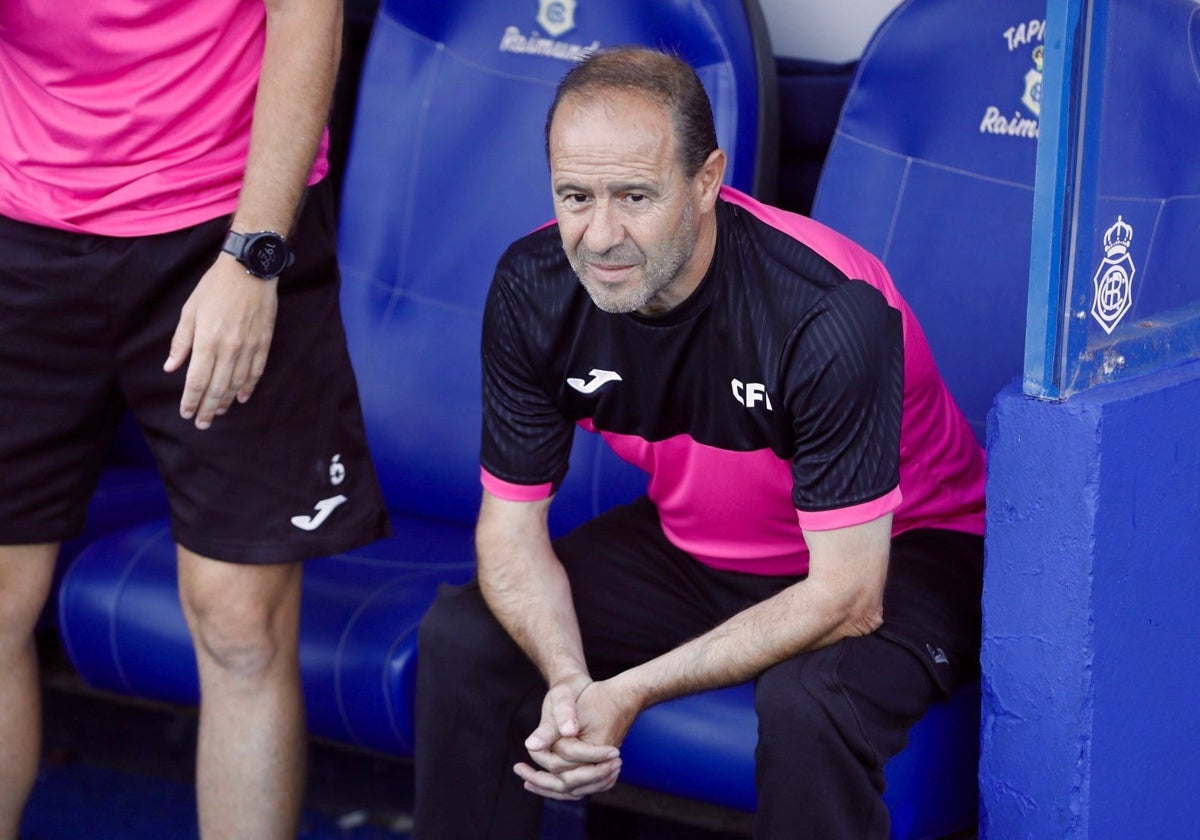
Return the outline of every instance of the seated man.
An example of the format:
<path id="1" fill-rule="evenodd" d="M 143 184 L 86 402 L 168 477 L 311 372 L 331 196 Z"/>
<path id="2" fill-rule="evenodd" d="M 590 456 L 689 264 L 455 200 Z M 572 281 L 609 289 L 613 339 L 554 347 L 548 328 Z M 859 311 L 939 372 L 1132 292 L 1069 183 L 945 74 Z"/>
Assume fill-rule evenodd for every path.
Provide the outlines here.
<path id="1" fill-rule="evenodd" d="M 659 52 L 632 48 L 600 53 L 574 67 L 560 84 L 547 121 L 547 145 L 557 222 L 512 244 L 501 260 L 489 295 L 483 331 L 483 500 L 477 528 L 478 582 L 442 591 L 421 626 L 417 721 L 417 837 L 428 838 L 537 837 L 541 797 L 576 798 L 609 789 L 620 776 L 622 739 L 641 710 L 669 698 L 753 679 L 759 720 L 757 838 L 887 837 L 883 765 L 905 745 L 909 727 L 976 667 L 982 570 L 984 455 L 940 380 L 921 331 L 881 264 L 858 246 L 812 220 L 774 209 L 721 185 L 727 158 L 718 150 L 708 97 L 692 68 Z M 610 511 L 551 543 L 546 512 L 566 471 L 574 424 L 600 432 L 617 453 L 650 473 L 648 496 Z"/>

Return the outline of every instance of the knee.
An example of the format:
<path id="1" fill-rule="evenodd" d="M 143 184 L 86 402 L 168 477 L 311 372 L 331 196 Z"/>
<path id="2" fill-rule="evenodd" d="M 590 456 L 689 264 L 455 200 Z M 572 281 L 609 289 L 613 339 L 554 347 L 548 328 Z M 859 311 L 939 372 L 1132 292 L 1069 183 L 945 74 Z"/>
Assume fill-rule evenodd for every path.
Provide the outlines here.
<path id="1" fill-rule="evenodd" d="M 836 766 L 845 761 L 867 769 L 872 774 L 872 782 L 882 784 L 882 760 L 877 745 L 877 733 L 864 714 L 871 711 L 855 703 L 844 681 L 847 676 L 841 669 L 845 646 L 840 643 L 779 664 L 760 675 L 755 694 L 756 709 L 759 716 L 759 756 L 803 755 L 818 765 Z"/>
<path id="2" fill-rule="evenodd" d="M 818 699 L 806 684 L 807 680 L 801 668 L 782 663 L 763 672 L 757 680 L 755 690 L 755 706 L 761 734 L 773 740 L 783 733 L 792 733 L 817 726 L 825 717 Z"/>
<path id="3" fill-rule="evenodd" d="M 794 660 L 778 664 L 762 673 L 756 682 L 755 705 L 759 721 L 760 745 L 777 745 L 787 750 L 816 754 L 839 740 L 836 721 L 833 712 L 836 706 L 836 685 L 830 685 L 831 672 L 815 663 Z"/>
<path id="4" fill-rule="evenodd" d="M 302 574 L 302 566 L 285 564 L 257 566 L 223 563 L 193 555 L 181 548 L 179 590 L 184 613 L 191 633 L 202 675 L 213 670 L 239 680 L 254 679 L 298 667 L 297 653 Z"/>
<path id="5" fill-rule="evenodd" d="M 31 638 L 51 589 L 57 550 L 57 545 L 0 546 L 0 641 L 23 646 Z"/>
<path id="6" fill-rule="evenodd" d="M 34 593 L 26 593 L 14 587 L 6 587 L 4 579 L 0 576 L 0 643 L 23 643 L 32 637 L 45 600 Z"/>
<path id="7" fill-rule="evenodd" d="M 290 609 L 284 606 L 237 599 L 220 599 L 204 600 L 192 599 L 184 605 L 198 659 L 231 676 L 244 679 L 261 677 L 281 665 L 289 665 L 295 658 L 297 630 L 294 620 L 290 620 Z"/>
<path id="8" fill-rule="evenodd" d="M 198 654 L 223 671 L 238 677 L 257 677 L 269 672 L 279 659 L 285 647 L 275 635 L 268 630 L 266 622 L 247 619 L 243 616 L 232 622 L 221 621 L 206 613 L 196 625 L 193 634 Z"/>

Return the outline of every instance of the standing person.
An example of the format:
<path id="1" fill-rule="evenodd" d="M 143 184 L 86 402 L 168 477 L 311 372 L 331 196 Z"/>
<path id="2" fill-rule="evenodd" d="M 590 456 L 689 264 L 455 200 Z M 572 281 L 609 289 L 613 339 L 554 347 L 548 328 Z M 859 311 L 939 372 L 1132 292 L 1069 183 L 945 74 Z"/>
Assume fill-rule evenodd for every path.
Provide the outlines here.
<path id="1" fill-rule="evenodd" d="M 218 0 L 214 2 L 91 0 L 66 7 L 56 0 L 0 0 L 0 479 L 0 838 L 13 839 L 39 763 L 40 715 L 34 624 L 50 590 L 58 542 L 77 533 L 116 423 L 126 406 L 134 413 L 158 461 L 170 497 L 182 605 L 195 644 L 202 695 L 197 763 L 199 818 L 204 838 L 294 838 L 304 783 L 306 738 L 297 654 L 301 560 L 366 544 L 389 528 L 366 444 L 340 317 L 332 194 L 325 182 L 325 124 L 339 59 L 342 14 L 339 0 Z"/>
<path id="2" fill-rule="evenodd" d="M 753 679 L 758 717 L 756 837 L 769 838 L 887 837 L 883 766 L 906 742 L 908 728 L 977 666 L 982 575 L 984 455 L 938 376 L 921 331 L 881 264 L 860 247 L 812 220 L 769 207 L 721 185 L 725 167 L 706 94 L 691 67 L 657 52 L 633 48 L 597 54 L 574 67 L 560 84 L 547 123 L 547 147 L 557 223 L 513 243 L 496 270 L 483 323 L 483 499 L 476 532 L 478 581 L 442 590 L 421 625 L 417 707 L 416 830 L 421 839 L 536 837 L 541 798 L 572 799 L 609 789 L 620 776 L 622 739 L 641 710 L 669 698 Z M 566 470 L 574 425 L 599 432 L 618 454 L 649 472 L 648 496 L 606 513 L 552 543 L 546 513 Z"/>

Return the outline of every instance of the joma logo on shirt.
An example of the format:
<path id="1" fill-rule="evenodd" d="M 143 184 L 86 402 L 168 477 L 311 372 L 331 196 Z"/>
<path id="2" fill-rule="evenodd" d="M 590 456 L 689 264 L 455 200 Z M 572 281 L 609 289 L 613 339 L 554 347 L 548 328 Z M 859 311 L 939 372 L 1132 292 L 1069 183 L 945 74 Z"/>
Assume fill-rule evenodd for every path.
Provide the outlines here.
<path id="1" fill-rule="evenodd" d="M 615 381 L 621 381 L 622 377 L 614 371 L 599 369 L 592 369 L 588 375 L 592 378 L 586 382 L 580 378 L 567 378 L 567 384 L 577 391 L 584 394 L 592 394 L 607 383 Z"/>
<path id="2" fill-rule="evenodd" d="M 762 402 L 768 411 L 774 410 L 771 403 L 764 384 L 760 383 L 744 383 L 736 378 L 731 380 L 731 384 L 733 395 L 738 402 L 747 408 L 752 408 L 758 403 Z"/>

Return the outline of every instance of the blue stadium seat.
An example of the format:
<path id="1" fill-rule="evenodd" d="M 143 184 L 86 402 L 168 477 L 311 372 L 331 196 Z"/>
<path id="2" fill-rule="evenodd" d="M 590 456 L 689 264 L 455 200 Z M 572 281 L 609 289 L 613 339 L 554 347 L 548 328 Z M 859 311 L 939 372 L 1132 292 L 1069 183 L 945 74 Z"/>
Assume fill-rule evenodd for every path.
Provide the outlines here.
<path id="1" fill-rule="evenodd" d="M 947 385 L 982 443 L 993 396 L 1022 372 L 1041 65 L 1040 45 L 1046 3 L 1035 0 L 995 3 L 984 0 L 907 0 L 882 24 L 863 58 L 849 94 L 815 196 L 812 216 L 856 240 L 882 259 L 919 320 Z"/>
<path id="2" fill-rule="evenodd" d="M 606 1 L 602 3 L 385 0 L 371 34 L 342 196 L 341 245 L 344 314 L 371 442 L 396 535 L 346 555 L 312 560 L 306 568 L 301 638 L 301 664 L 313 733 L 399 755 L 412 751 L 411 705 L 416 625 L 440 581 L 464 581 L 473 571 L 472 527 L 479 500 L 479 331 L 483 302 L 495 262 L 508 243 L 552 217 L 542 129 L 556 83 L 582 49 L 640 42 L 676 51 L 696 67 L 715 104 L 720 142 L 731 153 L 730 183 L 746 192 L 770 193 L 776 163 L 774 65 L 755 0 Z M 150 698 L 193 704 L 198 696 L 194 662 L 177 599 L 172 543 L 165 522 L 156 522 L 98 540 L 81 554 L 60 589 L 60 630 L 79 674 L 98 688 Z M 644 490 L 645 476 L 619 460 L 593 435 L 580 433 L 552 518 L 556 533 Z"/>

